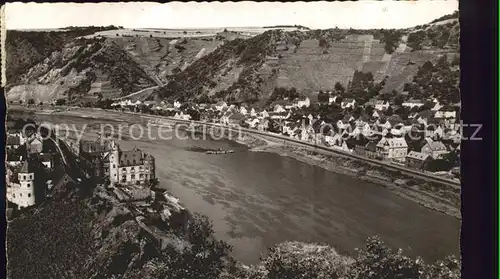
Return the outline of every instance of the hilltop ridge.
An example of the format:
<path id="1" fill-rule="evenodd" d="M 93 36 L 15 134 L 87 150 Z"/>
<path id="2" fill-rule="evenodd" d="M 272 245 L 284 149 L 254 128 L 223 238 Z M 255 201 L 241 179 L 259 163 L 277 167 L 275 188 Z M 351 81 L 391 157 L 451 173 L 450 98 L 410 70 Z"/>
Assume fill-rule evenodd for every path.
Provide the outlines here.
<path id="1" fill-rule="evenodd" d="M 445 54 L 451 60 L 459 56 L 459 27 L 458 14 L 454 13 L 415 28 L 382 30 L 331 29 L 313 30 L 302 26 L 262 28 L 258 29 L 261 34 L 253 36 L 250 30 L 243 31 L 211 30 L 206 34 L 201 31 L 164 30 L 160 29 L 132 30 L 114 28 L 81 31 L 41 32 L 8 31 L 7 42 L 7 99 L 13 101 L 34 99 L 35 103 L 42 102 L 53 102 L 61 97 L 72 103 L 93 103 L 100 99 L 122 97 L 145 89 L 146 94 L 135 95 L 143 100 L 150 99 L 224 101 L 265 104 L 276 88 L 294 88 L 302 94 L 315 99 L 318 91 L 332 90 L 337 82 L 348 88 L 355 71 L 372 72 L 375 81 L 387 80 L 380 93 L 403 91 L 405 83 L 410 83 L 420 67 L 427 61 L 434 62 Z M 85 52 L 76 47 L 84 39 L 89 50 Z M 34 39 L 38 42 L 38 46 L 33 46 Z"/>

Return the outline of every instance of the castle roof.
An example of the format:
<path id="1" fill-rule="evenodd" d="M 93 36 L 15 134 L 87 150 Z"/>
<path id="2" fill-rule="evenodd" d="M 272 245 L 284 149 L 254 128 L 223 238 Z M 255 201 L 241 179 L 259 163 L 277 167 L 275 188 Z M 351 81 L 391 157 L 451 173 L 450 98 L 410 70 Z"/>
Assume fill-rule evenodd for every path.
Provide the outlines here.
<path id="1" fill-rule="evenodd" d="M 30 173 L 34 172 L 34 169 L 33 164 L 28 161 L 24 161 L 23 166 L 22 164 L 20 171 L 19 169 L 19 173 Z"/>
<path id="2" fill-rule="evenodd" d="M 20 145 L 20 137 L 16 135 L 8 135 L 6 143 L 8 145 Z"/>
<path id="3" fill-rule="evenodd" d="M 143 154 L 143 152 L 139 149 L 135 148 L 132 150 L 124 151 L 120 152 L 119 161 L 119 167 L 133 166 L 142 164 Z"/>

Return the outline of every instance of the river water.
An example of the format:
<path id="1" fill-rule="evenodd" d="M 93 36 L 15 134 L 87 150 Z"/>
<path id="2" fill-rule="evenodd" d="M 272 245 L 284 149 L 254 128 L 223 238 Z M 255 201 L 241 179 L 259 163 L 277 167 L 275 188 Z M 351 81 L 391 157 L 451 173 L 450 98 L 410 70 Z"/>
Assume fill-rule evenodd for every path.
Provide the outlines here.
<path id="1" fill-rule="evenodd" d="M 409 256 L 421 256 L 428 262 L 441 259 L 450 254 L 459 255 L 459 238 L 460 220 L 428 209 L 416 203 L 398 196 L 383 187 L 345 175 L 334 173 L 276 154 L 250 151 L 245 147 L 230 141 L 197 140 L 189 139 L 153 140 L 144 139 L 138 140 L 125 139 L 119 142 L 123 150 L 136 146 L 156 157 L 156 173 L 161 185 L 176 195 L 189 210 L 207 215 L 213 222 L 217 237 L 234 246 L 233 256 L 247 264 L 256 263 L 262 253 L 274 244 L 288 240 L 308 241 L 331 244 L 341 254 L 355 255 L 354 248 L 363 248 L 366 237 L 377 235 L 391 247 L 403 249 Z M 214 155 L 190 151 L 191 147 L 234 149 L 234 154 Z M 66 118 L 65 123 L 89 122 L 80 118 Z M 63 118 L 51 118 L 56 123 Z"/>

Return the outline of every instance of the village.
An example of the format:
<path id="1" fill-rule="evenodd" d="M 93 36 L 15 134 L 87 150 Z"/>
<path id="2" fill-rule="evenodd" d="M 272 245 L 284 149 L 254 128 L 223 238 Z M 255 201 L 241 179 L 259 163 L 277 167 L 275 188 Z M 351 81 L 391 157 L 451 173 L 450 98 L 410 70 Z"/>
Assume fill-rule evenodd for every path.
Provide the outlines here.
<path id="1" fill-rule="evenodd" d="M 112 103 L 110 108 L 118 110 L 167 116 L 177 119 L 198 121 L 234 127 L 242 127 L 284 135 L 293 139 L 328 147 L 332 149 L 380 160 L 407 167 L 416 170 L 431 172 L 451 178 L 458 178 L 460 174 L 459 162 L 460 146 L 462 134 L 459 116 L 460 104 L 444 105 L 436 98 L 422 100 L 406 99 L 397 104 L 393 101 L 374 98 L 363 104 L 358 104 L 354 98 L 343 98 L 332 91 L 316 93 L 328 96 L 327 101 L 313 103 L 309 97 L 304 96 L 275 100 L 263 109 L 243 104 L 229 104 L 223 101 L 212 104 L 202 103 L 182 103 L 178 101 L 173 102 L 139 101 L 124 100 Z"/>

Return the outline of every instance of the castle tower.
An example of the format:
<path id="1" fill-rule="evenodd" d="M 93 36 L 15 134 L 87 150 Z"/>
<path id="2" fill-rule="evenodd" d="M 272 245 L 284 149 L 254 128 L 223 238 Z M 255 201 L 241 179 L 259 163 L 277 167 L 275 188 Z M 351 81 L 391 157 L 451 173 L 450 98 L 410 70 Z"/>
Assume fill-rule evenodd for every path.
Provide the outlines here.
<path id="1" fill-rule="evenodd" d="M 119 162 L 120 150 L 118 145 L 114 140 L 110 142 L 109 165 L 109 179 L 110 183 L 118 183 L 119 181 Z"/>
<path id="2" fill-rule="evenodd" d="M 148 154 L 146 154 L 144 160 L 145 178 L 146 181 L 151 179 L 155 179 L 155 159 L 152 155 Z"/>
<path id="3" fill-rule="evenodd" d="M 20 186 L 15 193 L 17 197 L 16 196 L 17 204 L 21 207 L 26 207 L 35 205 L 35 174 L 34 167 L 27 161 L 25 161 L 20 170 L 18 174 L 18 179 L 20 183 Z"/>

